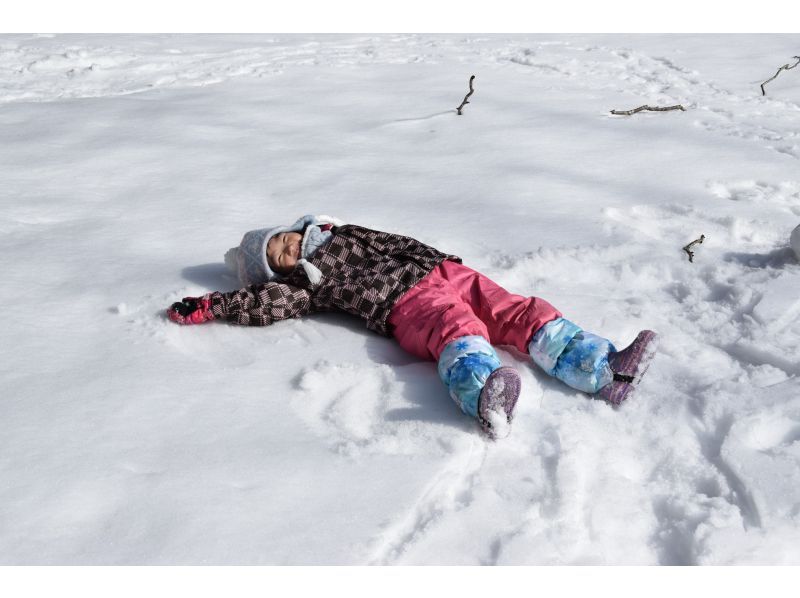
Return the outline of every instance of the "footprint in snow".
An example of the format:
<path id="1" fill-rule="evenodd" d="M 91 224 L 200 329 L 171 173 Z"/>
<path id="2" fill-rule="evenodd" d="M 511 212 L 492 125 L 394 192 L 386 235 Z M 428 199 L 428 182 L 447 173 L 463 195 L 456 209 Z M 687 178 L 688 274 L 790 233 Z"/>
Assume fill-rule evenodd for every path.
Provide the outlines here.
<path id="1" fill-rule="evenodd" d="M 707 189 L 714 196 L 724 200 L 752 203 L 767 204 L 771 207 L 778 207 L 784 210 L 800 215 L 800 183 L 793 181 L 782 182 L 776 185 L 765 182 L 752 180 L 722 181 L 711 180 L 707 184 Z"/>

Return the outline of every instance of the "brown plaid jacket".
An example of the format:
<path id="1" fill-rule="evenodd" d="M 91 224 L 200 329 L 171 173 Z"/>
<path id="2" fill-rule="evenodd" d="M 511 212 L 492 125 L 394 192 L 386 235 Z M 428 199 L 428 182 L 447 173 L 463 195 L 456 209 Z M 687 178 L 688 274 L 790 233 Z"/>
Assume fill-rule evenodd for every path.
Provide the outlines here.
<path id="1" fill-rule="evenodd" d="M 322 311 L 340 310 L 366 319 L 367 327 L 381 334 L 391 336 L 387 321 L 392 308 L 402 295 L 409 290 L 444 260 L 462 261 L 456 256 L 445 254 L 412 238 L 351 225 L 334 228 L 334 236 L 327 245 L 319 249 L 309 261 L 321 271 L 323 276 L 319 284 L 312 286 L 303 268 L 297 266 L 284 282 L 271 282 L 250 286 L 228 293 L 215 292 L 210 295 L 213 316 L 243 325 L 264 326 L 276 321 Z"/>

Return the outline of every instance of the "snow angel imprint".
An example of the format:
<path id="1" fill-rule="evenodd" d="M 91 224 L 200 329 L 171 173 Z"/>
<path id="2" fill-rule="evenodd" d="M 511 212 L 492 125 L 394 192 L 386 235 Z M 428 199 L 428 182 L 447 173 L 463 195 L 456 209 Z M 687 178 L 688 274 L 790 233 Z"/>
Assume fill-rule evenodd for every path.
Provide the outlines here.
<path id="1" fill-rule="evenodd" d="M 225 263 L 237 273 L 243 288 L 229 292 L 214 292 L 198 297 L 187 297 L 167 308 L 168 319 L 180 324 L 197 324 L 219 319 L 243 325 L 265 326 L 284 319 L 331 310 L 345 311 L 363 319 L 372 331 L 395 338 L 404 349 L 420 358 L 438 362 L 438 373 L 453 400 L 465 414 L 476 419 L 491 438 L 510 423 L 520 391 L 520 377 L 514 368 L 502 366 L 493 345 L 511 345 L 528 354 L 537 366 L 569 386 L 617 405 L 629 398 L 655 351 L 656 333 L 644 329 L 629 347 L 619 352 L 609 340 L 578 327 L 543 298 L 513 295 L 484 275 L 462 264 L 460 258 L 440 251 L 412 238 L 348 224 L 331 217 L 306 215 L 291 225 L 247 231 L 239 246 L 226 252 Z"/>

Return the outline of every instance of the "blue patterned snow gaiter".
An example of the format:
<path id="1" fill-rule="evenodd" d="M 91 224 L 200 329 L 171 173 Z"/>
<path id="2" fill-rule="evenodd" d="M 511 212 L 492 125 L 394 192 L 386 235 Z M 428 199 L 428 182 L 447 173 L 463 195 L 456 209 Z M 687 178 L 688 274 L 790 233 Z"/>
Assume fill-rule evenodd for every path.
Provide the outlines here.
<path id="1" fill-rule="evenodd" d="M 438 371 L 440 378 L 447 388 L 451 397 L 464 413 L 477 418 L 479 397 L 489 375 L 502 365 L 494 349 L 483 336 L 463 336 L 447 344 L 438 360 Z"/>
<path id="2" fill-rule="evenodd" d="M 613 373 L 608 363 L 608 354 L 616 351 L 613 344 L 606 339 L 585 331 L 573 323 L 563 318 L 558 318 L 546 324 L 535 333 L 528 347 L 532 360 L 547 373 L 557 378 L 573 388 L 591 394 L 595 393 L 613 380 Z"/>

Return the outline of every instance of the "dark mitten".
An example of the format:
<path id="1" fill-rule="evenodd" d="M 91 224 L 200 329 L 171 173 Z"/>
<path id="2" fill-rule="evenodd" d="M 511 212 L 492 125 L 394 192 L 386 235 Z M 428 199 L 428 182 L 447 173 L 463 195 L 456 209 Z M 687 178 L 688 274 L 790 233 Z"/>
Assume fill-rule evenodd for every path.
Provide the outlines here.
<path id="1" fill-rule="evenodd" d="M 208 295 L 203 297 L 186 297 L 180 302 L 173 303 L 167 311 L 167 315 L 170 320 L 180 324 L 198 324 L 213 320 L 214 316 L 211 311 L 211 301 Z"/>

